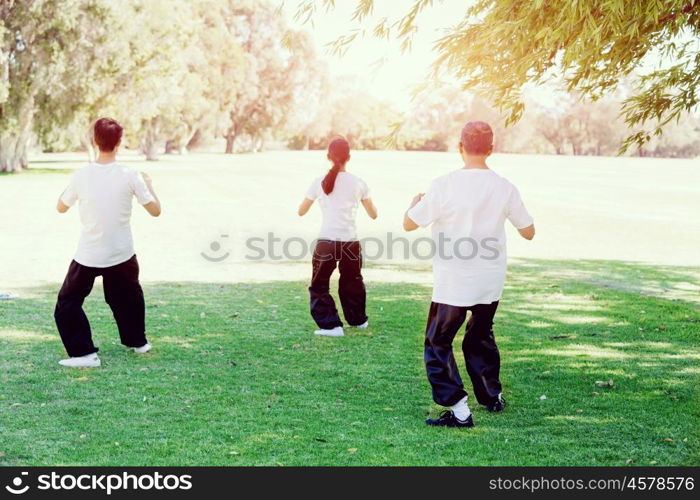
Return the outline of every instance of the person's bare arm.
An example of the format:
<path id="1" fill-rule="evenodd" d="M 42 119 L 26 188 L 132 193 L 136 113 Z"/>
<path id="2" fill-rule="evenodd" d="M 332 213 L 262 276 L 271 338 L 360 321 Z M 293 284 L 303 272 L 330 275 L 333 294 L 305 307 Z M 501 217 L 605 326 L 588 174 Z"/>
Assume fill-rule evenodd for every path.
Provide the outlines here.
<path id="1" fill-rule="evenodd" d="M 308 198 L 304 198 L 304 200 L 303 200 L 298 208 L 298 215 L 300 216 L 304 216 L 309 210 L 313 204 L 314 200 Z"/>
<path id="2" fill-rule="evenodd" d="M 158 197 L 155 192 L 152 185 L 152 181 L 149 175 L 145 172 L 141 172 L 142 177 L 150 193 L 153 197 L 155 201 L 143 205 L 144 209 L 153 217 L 157 217 L 161 215 L 161 204 Z"/>
<path id="3" fill-rule="evenodd" d="M 378 215 L 377 209 L 370 197 L 365 199 L 361 200 L 361 202 L 367 213 L 370 218 L 375 219 L 379 216 Z"/>
<path id="4" fill-rule="evenodd" d="M 62 198 L 63 197 L 59 197 L 56 208 L 59 213 L 63 213 L 67 212 L 70 208 L 70 206 L 63 203 Z"/>
<path id="5" fill-rule="evenodd" d="M 413 199 L 409 207 L 404 215 L 403 226 L 404 230 L 408 232 L 418 229 L 420 226 L 413 221 L 408 215 L 408 211 L 416 205 L 423 197 L 425 193 L 418 193 Z"/>
<path id="6" fill-rule="evenodd" d="M 535 232 L 535 228 L 534 224 L 531 225 L 524 228 L 518 229 L 518 231 L 522 237 L 528 240 L 532 240 L 534 238 Z"/>

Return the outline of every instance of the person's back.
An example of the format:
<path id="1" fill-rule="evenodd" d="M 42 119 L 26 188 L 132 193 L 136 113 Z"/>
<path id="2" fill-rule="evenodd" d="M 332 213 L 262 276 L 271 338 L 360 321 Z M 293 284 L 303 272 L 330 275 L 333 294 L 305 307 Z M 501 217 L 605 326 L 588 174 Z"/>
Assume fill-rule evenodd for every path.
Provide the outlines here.
<path id="1" fill-rule="evenodd" d="M 82 230 L 75 260 L 83 265 L 93 267 L 107 267 L 118 264 L 130 258 L 134 253 L 133 240 L 130 224 L 133 197 L 142 205 L 154 201 L 145 183 L 137 172 L 117 162 L 102 164 L 94 162 L 75 172 L 72 182 L 61 199 L 69 206 L 78 201 Z"/>
<path id="2" fill-rule="evenodd" d="M 505 221 L 509 220 L 517 227 L 525 227 L 533 222 L 524 208 L 518 190 L 508 181 L 490 169 L 463 168 L 447 174 L 435 180 L 423 200 L 423 222 L 430 220 L 433 237 L 439 246 L 434 261 L 435 278 L 446 284 L 453 290 L 448 297 L 441 294 L 441 302 L 459 306 L 471 305 L 477 303 L 488 303 L 499 299 L 505 273 L 507 256 L 506 245 Z M 420 219 L 420 207 L 413 212 Z"/>
<path id="3" fill-rule="evenodd" d="M 363 180 L 351 173 L 341 170 L 337 175 L 333 191 L 327 195 L 323 190 L 322 183 L 325 176 L 320 177 L 314 181 L 307 196 L 316 198 L 322 211 L 322 223 L 319 238 L 337 241 L 353 241 L 357 240 L 356 220 L 357 210 L 360 201 L 368 198 L 368 189 L 366 184 Z"/>

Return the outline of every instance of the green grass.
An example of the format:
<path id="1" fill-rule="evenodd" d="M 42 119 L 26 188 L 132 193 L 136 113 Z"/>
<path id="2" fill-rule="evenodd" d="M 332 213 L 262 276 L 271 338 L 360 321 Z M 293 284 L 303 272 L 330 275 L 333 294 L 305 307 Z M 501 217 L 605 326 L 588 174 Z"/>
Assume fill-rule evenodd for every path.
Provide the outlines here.
<path id="1" fill-rule="evenodd" d="M 101 369 L 69 370 L 55 364 L 63 354 L 51 317 L 57 285 L 26 290 L 22 298 L 0 304 L 0 465 L 626 465 L 698 465 L 698 374 L 700 314 L 696 303 L 675 298 L 674 289 L 695 280 L 698 269 L 668 268 L 599 261 L 527 261 L 511 267 L 509 282 L 494 327 L 503 358 L 502 379 L 509 408 L 499 415 L 474 406 L 475 429 L 427 429 L 422 420 L 440 410 L 431 400 L 422 362 L 422 336 L 431 290 L 418 284 L 368 283 L 370 330 L 352 331 L 343 339 L 316 338 L 307 309 L 306 283 L 298 281 L 251 284 L 163 283 L 146 286 L 149 332 L 155 351 L 139 358 L 121 347 L 108 309 L 97 286 L 86 305 L 104 364 Z M 612 388 L 595 387 L 596 380 L 615 380 Z"/>

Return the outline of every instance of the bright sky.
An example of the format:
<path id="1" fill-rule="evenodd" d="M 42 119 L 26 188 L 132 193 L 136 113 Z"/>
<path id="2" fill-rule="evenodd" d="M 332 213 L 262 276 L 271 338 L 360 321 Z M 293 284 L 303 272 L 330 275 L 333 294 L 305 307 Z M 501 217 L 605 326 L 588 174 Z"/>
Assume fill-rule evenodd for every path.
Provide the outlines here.
<path id="1" fill-rule="evenodd" d="M 400 109 L 407 110 L 411 105 L 411 95 L 416 86 L 424 82 L 437 55 L 433 50 L 434 43 L 441 37 L 443 31 L 464 18 L 465 11 L 472 2 L 471 0 L 436 0 L 417 17 L 418 32 L 415 36 L 413 45 L 410 51 L 402 53 L 396 40 L 380 40 L 373 36 L 371 31 L 378 21 L 387 16 L 391 22 L 403 16 L 414 2 L 406 0 L 375 0 L 374 12 L 360 24 L 369 31 L 364 37 L 357 37 L 343 56 L 331 55 L 325 45 L 335 40 L 341 35 L 347 35 L 360 25 L 351 18 L 358 0 L 336 0 L 336 6 L 328 12 L 320 7 L 313 19 L 313 24 L 295 21 L 294 17 L 299 5 L 299 0 L 277 0 L 283 4 L 283 11 L 292 27 L 309 31 L 316 43 L 319 56 L 326 61 L 333 77 L 348 75 L 359 77 L 364 86 L 376 97 L 393 103 Z M 525 89 L 529 98 L 546 105 L 554 103 L 551 87 L 537 87 L 529 85 Z M 647 57 L 639 69 L 644 72 L 664 66 L 664 62 L 653 51 Z"/>
<path id="2" fill-rule="evenodd" d="M 413 49 L 402 55 L 397 41 L 378 40 L 369 32 L 363 39 L 357 38 L 343 57 L 330 55 L 324 46 L 358 26 L 351 20 L 356 1 L 350 0 L 337 0 L 335 9 L 328 12 L 321 10 L 315 15 L 313 25 L 296 22 L 293 18 L 298 6 L 297 0 L 285 0 L 283 9 L 292 26 L 310 31 L 317 45 L 319 55 L 328 63 L 331 76 L 357 75 L 377 98 L 393 102 L 402 109 L 409 108 L 412 89 L 424 80 L 436 55 L 432 50 L 434 43 L 441 35 L 441 30 L 463 18 L 467 2 L 463 0 L 438 0 L 432 8 L 427 8 L 419 17 L 417 23 L 419 30 L 414 39 Z M 407 11 L 412 2 L 392 0 L 376 0 L 375 10 L 369 21 L 362 26 L 372 28 L 378 20 L 384 17 L 395 20 Z M 384 60 L 383 65 L 372 64 Z"/>

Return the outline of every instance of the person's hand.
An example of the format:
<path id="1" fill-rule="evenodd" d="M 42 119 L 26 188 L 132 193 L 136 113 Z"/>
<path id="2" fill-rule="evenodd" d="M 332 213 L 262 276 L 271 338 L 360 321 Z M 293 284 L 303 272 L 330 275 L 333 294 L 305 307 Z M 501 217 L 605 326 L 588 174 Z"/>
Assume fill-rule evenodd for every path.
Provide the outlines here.
<path id="1" fill-rule="evenodd" d="M 424 195 L 424 193 L 418 193 L 412 200 L 409 209 L 414 207 L 418 202 L 420 202 Z"/>
<path id="2" fill-rule="evenodd" d="M 150 176 L 145 172 L 141 171 L 143 172 L 140 172 L 142 177 L 144 181 L 148 186 L 152 185 L 152 180 Z"/>

